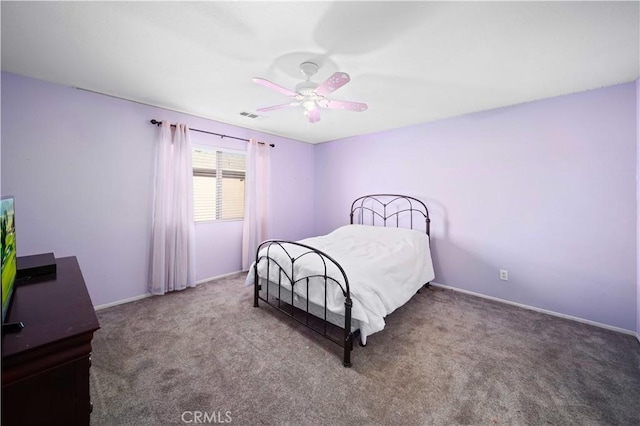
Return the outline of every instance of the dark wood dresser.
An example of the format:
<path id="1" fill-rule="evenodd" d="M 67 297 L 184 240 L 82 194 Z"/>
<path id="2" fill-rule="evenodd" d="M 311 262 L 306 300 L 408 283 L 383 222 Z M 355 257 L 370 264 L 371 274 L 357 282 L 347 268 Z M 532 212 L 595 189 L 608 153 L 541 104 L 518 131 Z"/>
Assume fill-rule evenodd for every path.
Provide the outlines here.
<path id="1" fill-rule="evenodd" d="M 91 361 L 91 342 L 95 331 L 100 327 L 80 269 L 76 257 L 56 258 L 57 270 L 56 276 L 35 277 L 17 286 L 7 322 L 23 322 L 25 326 L 20 332 L 7 334 L 2 337 L 2 412 L 1 417 L 3 426 L 23 425 L 89 425 L 91 409 L 89 381 L 89 372 Z"/>

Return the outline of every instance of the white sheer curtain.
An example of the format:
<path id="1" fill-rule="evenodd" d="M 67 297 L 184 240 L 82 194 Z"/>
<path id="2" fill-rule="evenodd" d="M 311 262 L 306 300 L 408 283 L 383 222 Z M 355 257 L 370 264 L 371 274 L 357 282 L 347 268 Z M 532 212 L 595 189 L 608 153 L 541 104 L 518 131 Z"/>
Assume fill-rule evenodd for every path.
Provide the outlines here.
<path id="1" fill-rule="evenodd" d="M 191 145 L 188 126 L 178 123 L 173 133 L 170 124 L 163 120 L 157 147 L 153 220 L 152 231 L 149 289 L 154 295 L 195 286 L 195 247 L 194 232 Z"/>
<path id="2" fill-rule="evenodd" d="M 270 148 L 268 144 L 258 142 L 254 139 L 250 139 L 247 150 L 245 182 L 245 197 L 242 252 L 242 269 L 247 271 L 255 258 L 257 246 L 267 238 L 269 223 L 269 208 L 268 204 L 270 180 Z"/>

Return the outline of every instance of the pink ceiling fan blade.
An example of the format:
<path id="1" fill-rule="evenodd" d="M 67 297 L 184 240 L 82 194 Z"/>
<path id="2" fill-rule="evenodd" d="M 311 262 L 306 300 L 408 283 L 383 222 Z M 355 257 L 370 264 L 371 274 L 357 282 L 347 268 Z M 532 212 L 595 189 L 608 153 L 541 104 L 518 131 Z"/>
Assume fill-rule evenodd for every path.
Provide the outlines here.
<path id="1" fill-rule="evenodd" d="M 321 84 L 315 89 L 315 93 L 321 96 L 325 96 L 330 93 L 338 89 L 346 84 L 350 81 L 350 77 L 347 73 L 341 72 L 336 72 Z"/>
<path id="2" fill-rule="evenodd" d="M 290 103 L 289 103 L 277 105 L 266 107 L 260 108 L 255 111 L 259 112 L 266 112 L 283 108 L 299 106 L 301 102 L 292 102 Z"/>
<path id="3" fill-rule="evenodd" d="M 367 110 L 368 106 L 364 103 L 347 101 L 329 100 L 325 99 L 318 102 L 319 105 L 325 108 L 332 109 L 339 109 L 359 112 Z"/>
<path id="4" fill-rule="evenodd" d="M 252 81 L 258 84 L 276 91 L 290 97 L 296 97 L 297 93 L 288 89 L 263 78 L 253 77 Z"/>
<path id="5" fill-rule="evenodd" d="M 320 121 L 320 113 L 318 108 L 314 107 L 313 109 L 307 111 L 306 113 L 308 117 L 309 122 L 311 123 L 315 123 L 319 121 Z"/>

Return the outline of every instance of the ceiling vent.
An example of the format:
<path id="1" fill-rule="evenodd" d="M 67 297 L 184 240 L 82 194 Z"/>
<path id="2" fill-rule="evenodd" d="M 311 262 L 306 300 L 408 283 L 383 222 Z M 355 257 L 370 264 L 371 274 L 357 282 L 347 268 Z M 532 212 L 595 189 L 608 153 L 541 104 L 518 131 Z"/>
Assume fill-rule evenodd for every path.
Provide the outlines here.
<path id="1" fill-rule="evenodd" d="M 263 117 L 254 113 L 245 111 L 243 111 L 239 113 L 241 114 L 239 115 L 252 119 L 259 119 L 263 118 Z"/>

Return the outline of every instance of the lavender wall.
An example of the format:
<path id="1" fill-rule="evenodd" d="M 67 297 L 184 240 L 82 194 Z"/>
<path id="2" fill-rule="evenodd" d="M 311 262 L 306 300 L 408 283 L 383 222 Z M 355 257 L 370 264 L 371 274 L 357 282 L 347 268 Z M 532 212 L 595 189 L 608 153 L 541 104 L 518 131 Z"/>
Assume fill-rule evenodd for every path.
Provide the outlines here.
<path id="1" fill-rule="evenodd" d="M 306 144 L 208 120 L 6 73 L 2 73 L 2 151 L 1 192 L 16 196 L 18 255 L 52 252 L 58 257 L 74 255 L 78 258 L 94 304 L 101 305 L 145 294 L 151 221 L 154 144 L 158 129 L 147 122 L 152 118 L 183 122 L 192 127 L 246 138 L 253 137 L 276 144 L 272 157 L 274 187 L 283 189 L 274 193 L 271 199 L 273 222 L 271 236 L 292 239 L 310 237 L 314 219 L 313 202 L 313 146 Z M 196 225 L 197 280 L 241 270 L 241 222 L 201 223 Z M 247 143 L 193 133 L 193 142 L 244 150 Z"/>
<path id="2" fill-rule="evenodd" d="M 350 203 L 356 196 L 373 192 L 395 192 L 413 195 L 427 202 L 432 212 L 432 241 L 437 283 L 630 330 L 637 328 L 636 220 L 636 88 L 634 82 L 612 87 L 494 110 L 421 125 L 321 144 L 315 147 L 316 233 L 323 233 L 347 222 Z M 509 281 L 499 281 L 499 269 L 509 269 Z"/>
<path id="3" fill-rule="evenodd" d="M 432 210 L 434 259 L 439 283 L 640 332 L 640 274 L 636 272 L 638 210 L 635 175 L 640 166 L 638 117 L 640 86 L 638 82 L 314 146 L 182 114 L 65 87 L 2 72 L 2 193 L 16 195 L 19 256 L 52 251 L 58 256 L 78 255 L 94 304 L 101 305 L 146 294 L 147 259 L 152 197 L 153 149 L 157 129 L 147 123 L 150 118 L 184 122 L 193 127 L 276 143 L 273 154 L 272 237 L 299 239 L 330 230 L 348 221 L 349 202 L 359 194 L 382 191 L 409 193 L 426 200 Z M 197 280 L 240 270 L 240 222 L 196 224 Z M 192 133 L 194 143 L 245 150 L 245 143 Z M 498 269 L 509 269 L 510 281 L 498 281 Z"/>
<path id="4" fill-rule="evenodd" d="M 638 159 L 636 176 L 637 194 L 637 199 L 638 205 L 637 212 L 638 216 L 637 225 L 638 236 L 637 243 L 637 269 L 637 310 L 636 308 L 637 315 L 636 336 L 640 342 L 640 179 L 639 175 L 640 173 L 640 78 L 636 82 L 636 122 Z"/>

